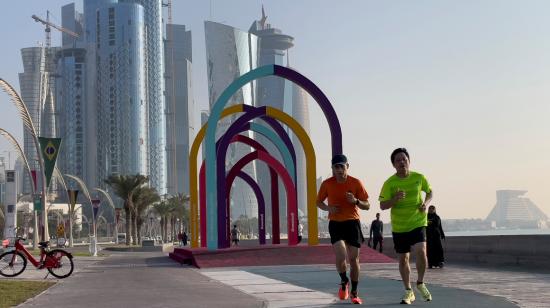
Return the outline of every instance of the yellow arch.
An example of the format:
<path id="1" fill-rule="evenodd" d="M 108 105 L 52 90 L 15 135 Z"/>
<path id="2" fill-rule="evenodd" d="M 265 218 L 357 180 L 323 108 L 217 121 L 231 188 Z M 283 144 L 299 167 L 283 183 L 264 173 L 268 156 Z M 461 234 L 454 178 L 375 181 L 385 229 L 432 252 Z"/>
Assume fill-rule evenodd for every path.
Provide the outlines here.
<path id="1" fill-rule="evenodd" d="M 273 107 L 266 107 L 266 115 L 282 122 L 291 128 L 302 144 L 306 158 L 306 175 L 307 183 L 306 187 L 307 195 L 308 229 L 308 245 L 317 245 L 319 241 L 318 236 L 317 210 L 316 201 L 316 160 L 313 145 L 308 135 L 298 122 L 287 114 Z M 197 161 L 198 151 L 207 129 L 207 123 L 200 130 L 195 138 L 191 148 L 189 156 L 190 204 L 191 226 L 191 247 L 195 248 L 199 246 L 198 240 L 199 236 L 198 190 Z M 234 105 L 223 110 L 220 118 L 228 116 L 232 114 L 245 111 L 243 105 Z"/>

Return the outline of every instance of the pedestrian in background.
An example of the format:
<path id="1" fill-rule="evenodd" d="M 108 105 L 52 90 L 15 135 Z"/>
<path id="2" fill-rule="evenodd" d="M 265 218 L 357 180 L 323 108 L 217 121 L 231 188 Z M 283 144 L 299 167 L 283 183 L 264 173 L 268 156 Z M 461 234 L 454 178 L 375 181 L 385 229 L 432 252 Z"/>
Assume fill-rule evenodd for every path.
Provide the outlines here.
<path id="1" fill-rule="evenodd" d="M 369 233 L 369 238 L 368 245 L 370 248 L 372 243 L 372 249 L 376 250 L 378 245 L 379 245 L 379 252 L 382 253 L 383 249 L 383 223 L 380 219 L 380 213 L 376 213 L 376 219 L 372 221 Z"/>
<path id="2" fill-rule="evenodd" d="M 428 267 L 431 268 L 435 267 L 444 268 L 444 253 L 443 249 L 442 242 L 445 238 L 445 235 L 442 226 L 440 217 L 436 214 L 436 206 L 432 205 L 428 208 L 428 215 L 427 238 L 427 249 Z"/>

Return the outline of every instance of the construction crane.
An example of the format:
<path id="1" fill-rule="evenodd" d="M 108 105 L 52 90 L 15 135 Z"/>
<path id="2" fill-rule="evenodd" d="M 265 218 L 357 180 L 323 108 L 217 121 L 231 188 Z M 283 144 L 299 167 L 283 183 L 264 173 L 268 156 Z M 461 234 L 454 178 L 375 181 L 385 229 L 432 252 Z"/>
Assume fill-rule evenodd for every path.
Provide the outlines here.
<path id="1" fill-rule="evenodd" d="M 44 20 L 39 17 L 35 15 L 30 16 L 36 21 L 34 22 L 39 22 L 45 25 L 46 40 L 45 44 L 47 48 L 51 47 L 51 29 L 49 28 L 54 28 L 75 38 L 79 38 L 79 34 L 76 33 L 70 30 L 54 24 L 49 21 L 49 11 L 47 11 L 46 20 Z"/>

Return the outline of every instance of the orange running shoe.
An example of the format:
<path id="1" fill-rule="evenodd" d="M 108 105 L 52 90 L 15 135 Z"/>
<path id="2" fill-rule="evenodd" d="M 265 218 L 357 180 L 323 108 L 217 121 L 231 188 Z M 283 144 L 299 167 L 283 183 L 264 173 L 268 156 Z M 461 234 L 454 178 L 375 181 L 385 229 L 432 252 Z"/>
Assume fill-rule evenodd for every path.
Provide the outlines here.
<path id="1" fill-rule="evenodd" d="M 362 300 L 358 297 L 356 292 L 352 293 L 351 294 L 351 303 L 354 304 L 360 304 L 358 305 L 362 304 Z"/>
<path id="2" fill-rule="evenodd" d="M 345 300 L 349 298 L 349 282 L 342 282 L 339 289 L 338 294 L 338 298 L 339 296 L 340 300 Z"/>

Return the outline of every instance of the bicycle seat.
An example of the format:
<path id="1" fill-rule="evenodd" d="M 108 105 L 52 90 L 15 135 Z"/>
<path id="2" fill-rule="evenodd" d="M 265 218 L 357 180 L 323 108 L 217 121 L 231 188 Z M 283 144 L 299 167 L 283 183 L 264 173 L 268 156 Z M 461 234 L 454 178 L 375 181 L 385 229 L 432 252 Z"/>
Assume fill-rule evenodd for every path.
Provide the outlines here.
<path id="1" fill-rule="evenodd" d="M 45 241 L 37 243 L 39 244 L 39 246 L 44 248 L 48 247 L 49 243 L 49 241 Z"/>

